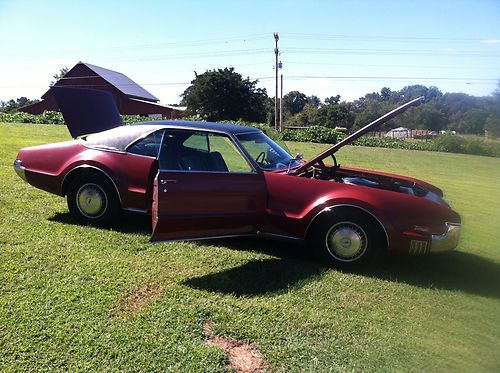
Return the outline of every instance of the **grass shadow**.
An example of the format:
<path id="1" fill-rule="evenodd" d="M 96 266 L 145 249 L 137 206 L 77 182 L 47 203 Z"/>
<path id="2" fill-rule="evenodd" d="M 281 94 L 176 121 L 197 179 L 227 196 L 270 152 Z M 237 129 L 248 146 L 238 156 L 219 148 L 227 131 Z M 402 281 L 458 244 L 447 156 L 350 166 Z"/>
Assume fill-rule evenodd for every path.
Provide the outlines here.
<path id="1" fill-rule="evenodd" d="M 420 257 L 388 257 L 374 268 L 352 271 L 354 273 L 370 277 L 396 282 L 404 283 L 424 288 L 465 292 L 470 294 L 500 299 L 500 288 L 497 283 L 500 276 L 500 264 L 473 254 L 459 251 L 444 253 Z"/>
<path id="2" fill-rule="evenodd" d="M 257 237 L 245 237 L 241 238 L 215 239 L 199 241 L 198 245 L 222 246 L 234 250 L 248 251 L 262 253 L 273 256 L 274 258 L 259 260 L 253 260 L 240 266 L 194 278 L 186 280 L 184 284 L 196 289 L 238 296 L 258 296 L 275 295 L 299 288 L 310 282 L 317 280 L 329 269 L 325 266 L 311 260 L 311 256 L 303 246 L 286 242 L 264 239 Z"/>
<path id="3" fill-rule="evenodd" d="M 301 287 L 310 282 L 320 278 L 326 270 L 324 266 L 314 263 L 290 259 L 271 258 L 262 260 L 253 260 L 237 267 L 222 271 L 186 280 L 184 284 L 196 289 L 233 295 L 242 297 L 246 296 L 250 297 L 255 296 L 270 295 L 274 295 L 286 292 L 291 289 L 296 289 Z"/>
<path id="4" fill-rule="evenodd" d="M 259 252 L 276 257 L 275 259 L 251 262 L 233 269 L 188 280 L 186 284 L 196 288 L 245 296 L 259 295 L 284 291 L 297 284 L 319 278 L 326 269 L 324 265 L 314 262 L 312 255 L 305 246 L 253 237 L 209 240 L 198 241 L 198 245 L 209 245 L 222 246 L 235 250 Z M 460 251 L 453 251 L 447 253 L 418 257 L 386 257 L 370 269 L 359 269 L 348 271 L 351 273 L 426 288 L 465 292 L 471 294 L 500 299 L 500 287 L 497 282 L 500 277 L 500 264 L 477 255 Z M 135 213 L 125 213 L 113 230 L 124 233 L 138 233 L 147 235 L 151 234 L 151 217 L 146 215 Z M 57 213 L 48 220 L 65 224 L 79 225 L 69 213 Z"/>
<path id="5" fill-rule="evenodd" d="M 353 269 L 345 272 L 431 289 L 438 289 L 465 292 L 470 294 L 500 299 L 500 287 L 497 282 L 500 277 L 500 264 L 477 255 L 460 251 L 449 252 L 419 257 L 408 256 L 384 257 L 371 268 Z M 267 254 L 279 258 L 269 263 L 251 264 L 242 268 L 234 268 L 227 271 L 236 282 L 242 282 L 236 285 L 226 284 L 222 285 L 219 281 L 226 275 L 221 273 L 204 276 L 203 280 L 196 280 L 196 285 L 203 285 L 207 290 L 216 291 L 218 287 L 224 293 L 231 292 L 250 295 L 258 293 L 256 286 L 266 286 L 252 284 L 252 270 L 261 271 L 269 283 L 270 291 L 276 291 L 280 282 L 287 287 L 286 280 L 287 276 L 293 282 L 300 281 L 299 276 L 311 280 L 325 271 L 325 266 L 315 262 L 312 255 L 305 246 L 271 241 L 255 238 L 245 238 L 247 239 L 211 240 L 200 242 L 200 244 L 213 244 L 237 250 L 253 251 Z M 304 271 L 301 275 L 294 272 L 299 271 L 296 267 L 303 266 Z M 274 272 L 278 279 L 271 278 Z M 244 285 L 248 287 L 248 291 L 244 290 Z"/>
<path id="6" fill-rule="evenodd" d="M 123 233 L 136 233 L 150 235 L 151 233 L 151 216 L 145 214 L 130 212 L 125 212 L 120 215 L 119 224 L 115 224 L 111 227 L 97 227 L 104 230 L 111 230 Z M 68 211 L 63 213 L 59 212 L 47 220 L 51 221 L 66 224 L 82 226 L 82 224 L 76 221 Z"/>

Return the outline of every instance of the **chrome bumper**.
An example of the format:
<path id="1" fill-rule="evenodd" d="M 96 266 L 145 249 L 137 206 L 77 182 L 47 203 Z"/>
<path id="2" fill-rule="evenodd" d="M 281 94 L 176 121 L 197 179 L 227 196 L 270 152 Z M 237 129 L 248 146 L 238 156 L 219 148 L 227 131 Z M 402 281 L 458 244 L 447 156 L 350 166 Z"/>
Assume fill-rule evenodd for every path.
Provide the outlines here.
<path id="1" fill-rule="evenodd" d="M 20 160 L 15 160 L 13 164 L 13 166 L 18 176 L 24 180 L 25 181 L 27 181 L 25 174 L 25 168 Z"/>
<path id="2" fill-rule="evenodd" d="M 440 252 L 453 250 L 458 244 L 461 228 L 461 224 L 451 223 L 445 223 L 446 227 L 446 232 L 442 234 L 434 235 L 431 236 L 431 241 L 430 252 Z"/>

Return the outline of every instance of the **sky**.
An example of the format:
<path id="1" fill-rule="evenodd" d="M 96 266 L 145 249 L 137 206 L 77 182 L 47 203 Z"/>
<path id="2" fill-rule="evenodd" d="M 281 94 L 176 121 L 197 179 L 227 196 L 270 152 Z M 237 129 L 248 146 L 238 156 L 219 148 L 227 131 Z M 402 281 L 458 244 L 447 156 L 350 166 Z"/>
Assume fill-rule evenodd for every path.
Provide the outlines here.
<path id="1" fill-rule="evenodd" d="M 232 67 L 245 78 L 258 81 L 258 87 L 267 89 L 269 96 L 275 96 L 275 62 L 273 33 L 279 33 L 280 59 L 283 65 L 279 73 L 283 75 L 283 94 L 294 90 L 324 98 L 336 95 L 349 101 L 386 87 L 397 90 L 414 83 L 437 87 L 444 92 L 464 92 L 478 97 L 491 94 L 500 78 L 500 0 L 422 0 L 414 1 L 398 0 L 262 1 L 224 0 L 98 1 L 0 0 L 0 101 L 20 97 L 39 98 L 48 88 L 53 76 L 63 67 L 73 67 L 79 60 L 123 73 L 155 95 L 164 104 L 180 103 L 180 96 L 196 75 L 211 69 Z"/>

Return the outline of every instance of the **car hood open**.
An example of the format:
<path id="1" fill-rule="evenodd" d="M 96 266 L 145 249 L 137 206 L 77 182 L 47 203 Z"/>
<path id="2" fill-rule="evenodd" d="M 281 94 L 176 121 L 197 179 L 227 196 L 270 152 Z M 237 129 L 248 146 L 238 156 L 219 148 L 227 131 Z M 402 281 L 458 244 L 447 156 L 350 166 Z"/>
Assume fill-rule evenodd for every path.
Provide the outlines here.
<path id="1" fill-rule="evenodd" d="M 405 111 L 411 107 L 417 106 L 423 102 L 424 97 L 422 96 L 408 102 L 389 112 L 363 127 L 332 146 L 295 169 L 289 173 L 297 174 L 320 162 L 327 157 L 332 155 L 342 147 L 349 144 L 370 131 Z"/>
<path id="2" fill-rule="evenodd" d="M 122 120 L 115 101 L 110 92 L 91 89 L 74 88 L 66 87 L 52 87 L 51 89 L 71 135 L 74 138 L 114 128 L 122 125 Z"/>

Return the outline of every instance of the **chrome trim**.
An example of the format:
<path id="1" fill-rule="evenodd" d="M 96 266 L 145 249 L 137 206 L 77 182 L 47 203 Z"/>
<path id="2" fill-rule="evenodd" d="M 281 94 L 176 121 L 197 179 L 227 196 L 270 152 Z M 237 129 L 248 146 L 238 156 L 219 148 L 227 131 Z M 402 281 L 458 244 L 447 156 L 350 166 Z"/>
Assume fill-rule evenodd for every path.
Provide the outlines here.
<path id="1" fill-rule="evenodd" d="M 328 231 L 325 237 L 325 245 L 330 255 L 337 260 L 346 263 L 355 261 L 364 255 L 368 246 L 368 238 L 366 233 L 362 227 L 352 222 L 340 221 L 332 226 Z"/>
<path id="2" fill-rule="evenodd" d="M 221 171 L 214 171 L 194 170 L 181 170 L 159 169 L 159 172 L 176 173 L 197 173 L 226 174 L 243 174 L 254 175 L 259 174 L 256 172 L 241 172 Z"/>
<path id="3" fill-rule="evenodd" d="M 208 240 L 213 239 L 235 238 L 238 237 L 260 237 L 272 239 L 277 239 L 289 241 L 294 241 L 298 243 L 303 242 L 302 238 L 289 236 L 277 234 L 260 232 L 243 234 L 228 235 L 224 235 L 203 237 L 193 238 L 183 238 L 166 240 L 156 241 L 149 241 L 155 243 L 167 242 L 188 241 Z"/>
<path id="4" fill-rule="evenodd" d="M 459 239 L 461 230 L 461 224 L 447 222 L 445 223 L 446 229 L 445 233 L 441 234 L 432 234 L 431 239 L 430 252 L 438 252 L 449 251 L 455 249 L 458 244 Z"/>
<path id="5" fill-rule="evenodd" d="M 84 143 L 82 143 L 82 146 L 86 147 L 88 149 L 102 151 L 115 153 L 122 154 L 127 154 L 127 152 L 123 150 L 116 149 L 110 148 L 105 148 L 96 146 L 92 146 Z"/>
<path id="6" fill-rule="evenodd" d="M 128 155 L 134 156 L 143 157 L 155 160 L 156 158 L 157 160 L 157 156 L 150 156 L 139 154 L 133 153 L 126 151 L 128 152 L 124 152 Z"/>
<path id="7" fill-rule="evenodd" d="M 316 214 L 308 225 L 305 232 L 306 237 L 311 226 L 318 216 L 323 213 L 329 212 L 335 208 L 340 207 L 349 207 L 359 209 L 367 213 L 375 219 L 379 224 L 382 228 L 384 232 L 386 238 L 387 248 L 389 248 L 390 244 L 389 237 L 386 230 L 385 226 L 382 223 L 374 214 L 367 210 L 361 207 L 349 204 L 337 204 L 339 205 L 335 205 L 326 207 Z"/>
<path id="8" fill-rule="evenodd" d="M 277 240 L 282 240 L 299 242 L 303 242 L 303 238 L 292 236 L 278 234 L 263 232 L 258 231 L 255 236 Z"/>
<path id="9" fill-rule="evenodd" d="M 25 173 L 26 168 L 23 165 L 21 160 L 16 159 L 13 163 L 13 165 L 14 169 L 18 176 L 26 182 L 27 182 L 26 176 Z"/>
<path id="10" fill-rule="evenodd" d="M 168 242 L 189 241 L 196 241 L 205 240 L 216 239 L 229 238 L 244 237 L 255 236 L 255 234 L 237 234 L 235 235 L 227 235 L 213 236 L 189 238 L 168 239 L 164 240 L 157 241 L 153 241 L 151 240 L 152 236 L 150 239 L 150 243 L 156 244 L 157 243 Z"/>
<path id="11" fill-rule="evenodd" d="M 146 214 L 148 214 L 148 210 L 146 209 L 130 208 L 122 208 L 122 210 L 130 212 Z"/>
<path id="12" fill-rule="evenodd" d="M 118 189 L 115 183 L 111 177 L 106 172 L 99 168 L 95 166 L 84 164 L 76 167 L 67 172 L 65 176 L 61 185 L 64 186 L 66 182 L 67 177 L 72 173 L 78 169 L 83 168 L 91 168 L 96 170 L 107 176 L 113 185 L 117 194 L 120 204 L 120 206 L 122 206 L 122 202 L 120 194 Z M 61 195 L 63 195 L 63 191 L 61 189 Z"/>

